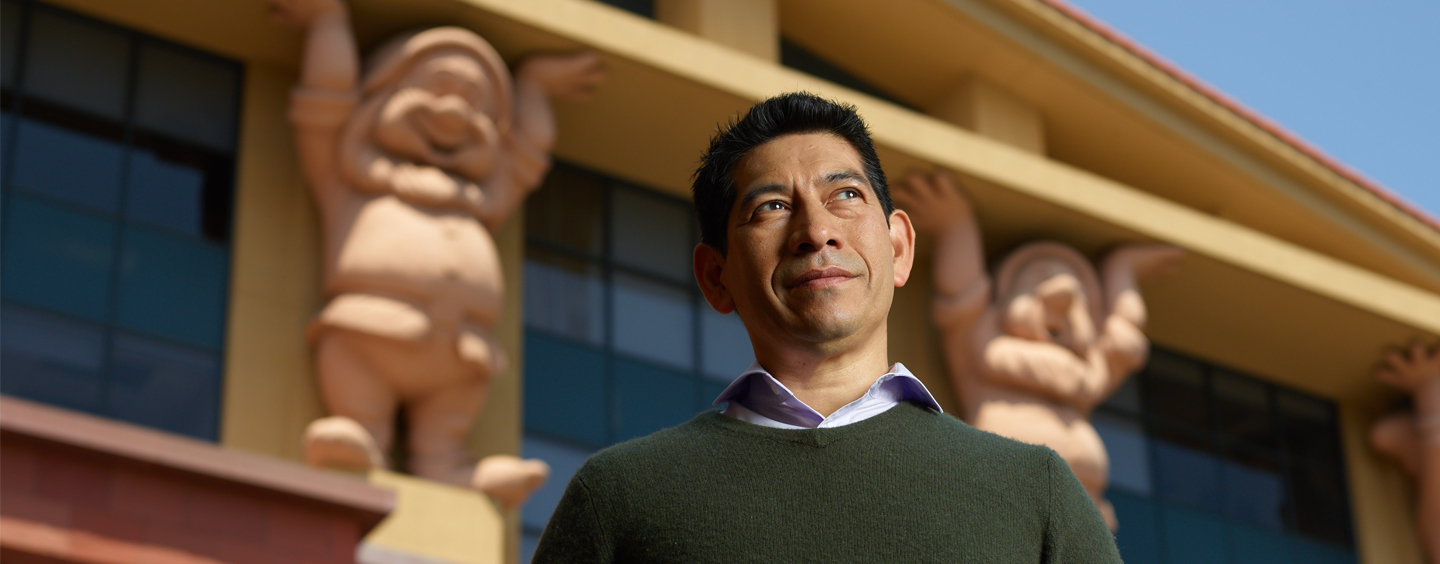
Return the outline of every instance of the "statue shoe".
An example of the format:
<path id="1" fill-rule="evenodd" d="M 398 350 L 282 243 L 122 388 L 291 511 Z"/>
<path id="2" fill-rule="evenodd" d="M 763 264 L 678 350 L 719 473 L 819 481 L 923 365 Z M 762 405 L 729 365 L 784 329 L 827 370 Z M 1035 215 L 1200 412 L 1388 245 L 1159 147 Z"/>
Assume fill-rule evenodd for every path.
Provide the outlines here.
<path id="1" fill-rule="evenodd" d="M 536 489 L 542 486 L 549 476 L 549 466 L 544 462 L 537 459 L 523 460 L 517 457 L 508 455 L 494 455 L 482 459 L 476 466 L 471 486 L 489 495 L 505 510 L 517 509 Z"/>
<path id="2" fill-rule="evenodd" d="M 353 419 L 342 416 L 332 416 L 313 421 L 307 426 L 304 436 L 304 454 L 306 463 L 312 467 L 359 471 L 385 467 L 384 457 L 371 434 L 361 425 Z"/>

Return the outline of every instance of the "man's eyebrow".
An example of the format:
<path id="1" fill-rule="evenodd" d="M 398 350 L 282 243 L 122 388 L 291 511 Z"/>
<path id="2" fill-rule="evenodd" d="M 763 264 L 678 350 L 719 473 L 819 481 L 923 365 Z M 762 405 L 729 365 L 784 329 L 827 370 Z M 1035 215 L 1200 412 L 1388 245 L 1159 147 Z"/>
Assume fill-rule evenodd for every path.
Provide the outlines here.
<path id="1" fill-rule="evenodd" d="M 846 181 L 857 181 L 868 186 L 868 179 L 863 175 L 856 171 L 847 169 L 834 171 L 826 174 L 823 179 L 825 183 L 830 184 L 840 183 Z"/>
<path id="2" fill-rule="evenodd" d="M 768 183 L 752 187 L 746 191 L 740 203 L 743 206 L 760 197 L 768 194 L 784 192 L 786 187 L 779 183 Z"/>

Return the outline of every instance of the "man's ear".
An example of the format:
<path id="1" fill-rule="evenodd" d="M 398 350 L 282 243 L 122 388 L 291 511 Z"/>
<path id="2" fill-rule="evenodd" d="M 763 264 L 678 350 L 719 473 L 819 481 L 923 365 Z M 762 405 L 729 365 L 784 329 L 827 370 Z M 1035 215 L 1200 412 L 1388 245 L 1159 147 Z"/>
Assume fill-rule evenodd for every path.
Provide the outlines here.
<path id="1" fill-rule="evenodd" d="M 907 282 L 913 267 L 915 247 L 916 233 L 912 223 L 905 211 L 897 209 L 891 213 L 889 221 L 889 230 L 893 251 L 893 263 L 894 285 L 899 288 Z"/>
<path id="2" fill-rule="evenodd" d="M 725 257 L 715 248 L 705 243 L 701 243 L 695 247 L 693 254 L 693 263 L 694 275 L 701 290 L 707 301 L 716 312 L 727 315 L 735 309 L 733 298 L 723 281 L 723 275 L 725 264 Z"/>

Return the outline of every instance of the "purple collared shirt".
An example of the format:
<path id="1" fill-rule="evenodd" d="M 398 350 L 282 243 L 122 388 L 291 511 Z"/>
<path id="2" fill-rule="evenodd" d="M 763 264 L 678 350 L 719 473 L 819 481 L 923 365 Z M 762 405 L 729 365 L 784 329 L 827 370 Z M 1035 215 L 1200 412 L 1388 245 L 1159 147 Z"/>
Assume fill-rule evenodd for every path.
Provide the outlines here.
<path id="1" fill-rule="evenodd" d="M 860 421 L 882 413 L 904 401 L 910 401 L 942 413 L 942 409 L 920 380 L 899 363 L 892 365 L 889 371 L 874 382 L 863 396 L 838 409 L 828 417 L 823 416 L 798 398 L 755 361 L 717 397 L 713 404 L 728 403 L 723 415 L 762 426 L 786 429 L 806 429 L 836 427 Z"/>

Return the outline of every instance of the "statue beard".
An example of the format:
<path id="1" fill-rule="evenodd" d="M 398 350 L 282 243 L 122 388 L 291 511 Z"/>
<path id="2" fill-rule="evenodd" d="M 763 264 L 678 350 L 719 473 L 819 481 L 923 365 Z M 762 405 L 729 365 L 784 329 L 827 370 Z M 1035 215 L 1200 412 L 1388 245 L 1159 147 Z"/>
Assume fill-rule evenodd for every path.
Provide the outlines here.
<path id="1" fill-rule="evenodd" d="M 341 172 L 347 179 L 375 191 L 388 191 L 406 175 L 420 175 L 430 173 L 426 169 L 439 171 L 458 184 L 481 184 L 492 174 L 502 142 L 502 134 L 489 117 L 478 111 L 465 112 L 446 107 L 440 110 L 449 113 L 449 118 L 462 120 L 465 125 L 458 131 L 446 131 L 453 139 L 438 135 L 436 97 L 422 90 L 408 88 L 402 90 L 378 93 L 365 101 L 342 132 L 340 157 Z M 437 136 L 442 137 L 443 145 L 435 141 Z"/>

